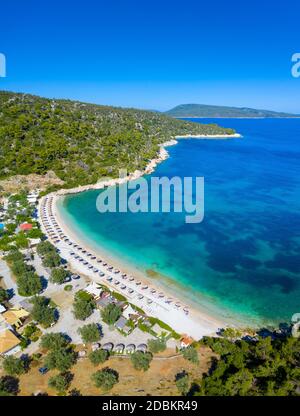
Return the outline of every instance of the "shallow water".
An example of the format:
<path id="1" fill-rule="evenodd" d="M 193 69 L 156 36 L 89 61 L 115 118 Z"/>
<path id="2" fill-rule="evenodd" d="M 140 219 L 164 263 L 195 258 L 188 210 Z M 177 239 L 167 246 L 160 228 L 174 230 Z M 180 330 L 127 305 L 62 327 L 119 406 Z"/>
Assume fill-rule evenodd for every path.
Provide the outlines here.
<path id="1" fill-rule="evenodd" d="M 202 140 L 196 139 L 180 140 L 177 146 L 168 147 L 170 158 L 158 166 L 152 176 L 203 176 L 205 180 L 205 218 L 200 224 L 186 224 L 182 213 L 161 214 L 149 213 L 97 213 L 96 200 L 99 191 L 90 191 L 66 197 L 60 209 L 74 229 L 79 231 L 95 246 L 99 245 L 125 261 L 132 263 L 142 271 L 151 270 L 169 277 L 187 289 L 191 289 L 191 296 L 194 301 L 204 301 L 202 295 L 208 296 L 209 301 L 236 313 L 262 321 L 280 322 L 290 320 L 293 313 L 300 312 L 300 156 L 300 119 L 274 119 L 270 120 L 223 119 L 215 121 L 226 127 L 233 127 L 245 137 L 241 139 L 217 140 Z M 212 120 L 192 120 L 206 123 Z"/>

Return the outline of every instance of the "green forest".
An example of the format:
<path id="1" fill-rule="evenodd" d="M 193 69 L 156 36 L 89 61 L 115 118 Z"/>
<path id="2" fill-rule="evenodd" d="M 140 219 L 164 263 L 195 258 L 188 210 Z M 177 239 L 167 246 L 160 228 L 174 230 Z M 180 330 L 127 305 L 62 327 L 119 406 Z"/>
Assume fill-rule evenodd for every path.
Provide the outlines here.
<path id="1" fill-rule="evenodd" d="M 137 169 L 143 170 L 148 162 L 157 155 L 159 144 L 176 135 L 195 134 L 226 134 L 235 132 L 230 129 L 225 129 L 213 124 L 205 125 L 173 119 L 167 116 L 154 112 L 110 107 L 65 100 L 46 99 L 31 95 L 0 91 L 0 180 L 16 175 L 38 174 L 42 175 L 51 170 L 65 183 L 65 187 L 95 183 L 103 176 L 116 177 L 120 168 L 126 168 L 129 173 Z"/>
<path id="2" fill-rule="evenodd" d="M 229 337 L 212 338 L 206 337 L 200 341 L 201 344 L 210 347 L 216 355 L 211 364 L 210 370 L 194 389 L 196 395 L 207 396 L 298 396 L 300 393 L 300 337 L 294 337 L 287 333 L 280 336 L 257 336 L 252 339 L 233 339 Z"/>

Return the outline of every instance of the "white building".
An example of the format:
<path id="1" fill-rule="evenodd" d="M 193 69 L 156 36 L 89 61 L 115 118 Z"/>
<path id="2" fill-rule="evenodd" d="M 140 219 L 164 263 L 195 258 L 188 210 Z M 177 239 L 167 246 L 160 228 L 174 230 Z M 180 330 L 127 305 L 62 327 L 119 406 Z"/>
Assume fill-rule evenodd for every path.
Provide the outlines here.
<path id="1" fill-rule="evenodd" d="M 6 311 L 6 309 L 1 303 L 0 305 L 0 313 L 2 313 Z"/>
<path id="2" fill-rule="evenodd" d="M 103 291 L 99 285 L 97 283 L 93 282 L 83 290 L 90 294 L 95 298 L 99 298 L 101 295 Z"/>

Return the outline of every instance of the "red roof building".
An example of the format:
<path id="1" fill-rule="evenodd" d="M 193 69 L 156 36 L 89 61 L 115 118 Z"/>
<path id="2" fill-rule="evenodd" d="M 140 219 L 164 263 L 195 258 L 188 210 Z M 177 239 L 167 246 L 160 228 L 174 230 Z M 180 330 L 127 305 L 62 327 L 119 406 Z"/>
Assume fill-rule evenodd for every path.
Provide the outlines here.
<path id="1" fill-rule="evenodd" d="M 29 223 L 24 223 L 20 225 L 20 230 L 24 231 L 28 231 L 32 229 L 33 227 L 33 225 Z"/>
<path id="2" fill-rule="evenodd" d="M 190 346 L 194 341 L 195 340 L 187 335 L 185 335 L 181 338 L 180 343 L 181 341 L 181 348 L 186 348 Z"/>

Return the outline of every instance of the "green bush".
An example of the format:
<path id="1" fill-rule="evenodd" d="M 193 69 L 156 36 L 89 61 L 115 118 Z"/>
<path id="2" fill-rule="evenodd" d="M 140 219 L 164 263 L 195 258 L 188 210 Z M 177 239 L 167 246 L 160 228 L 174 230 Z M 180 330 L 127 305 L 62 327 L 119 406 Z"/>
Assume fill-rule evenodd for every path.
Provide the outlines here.
<path id="1" fill-rule="evenodd" d="M 109 355 L 108 351 L 101 349 L 97 349 L 99 350 L 93 351 L 89 354 L 89 358 L 92 364 L 96 365 L 95 366 L 105 362 L 108 359 Z"/>
<path id="2" fill-rule="evenodd" d="M 103 389 L 105 391 L 111 390 L 113 387 L 118 381 L 119 377 L 117 372 L 116 371 L 109 368 L 104 368 L 106 369 L 99 370 L 93 374 L 91 378 L 94 383 L 96 387 Z"/>
<path id="3" fill-rule="evenodd" d="M 161 339 L 152 339 L 148 340 L 148 345 L 149 351 L 153 353 L 157 353 L 165 351 L 166 347 L 166 340 L 163 338 L 159 338 Z"/>
<path id="4" fill-rule="evenodd" d="M 86 325 L 78 329 L 78 333 L 80 334 L 82 339 L 84 343 L 90 343 L 99 341 L 100 337 L 100 331 L 98 325 L 94 323 L 92 323 L 87 325 Z"/>
<path id="5" fill-rule="evenodd" d="M 152 354 L 148 352 L 137 351 L 132 354 L 131 355 L 131 361 L 135 369 L 140 370 L 146 371 L 149 369 L 151 361 L 152 361 Z"/>

